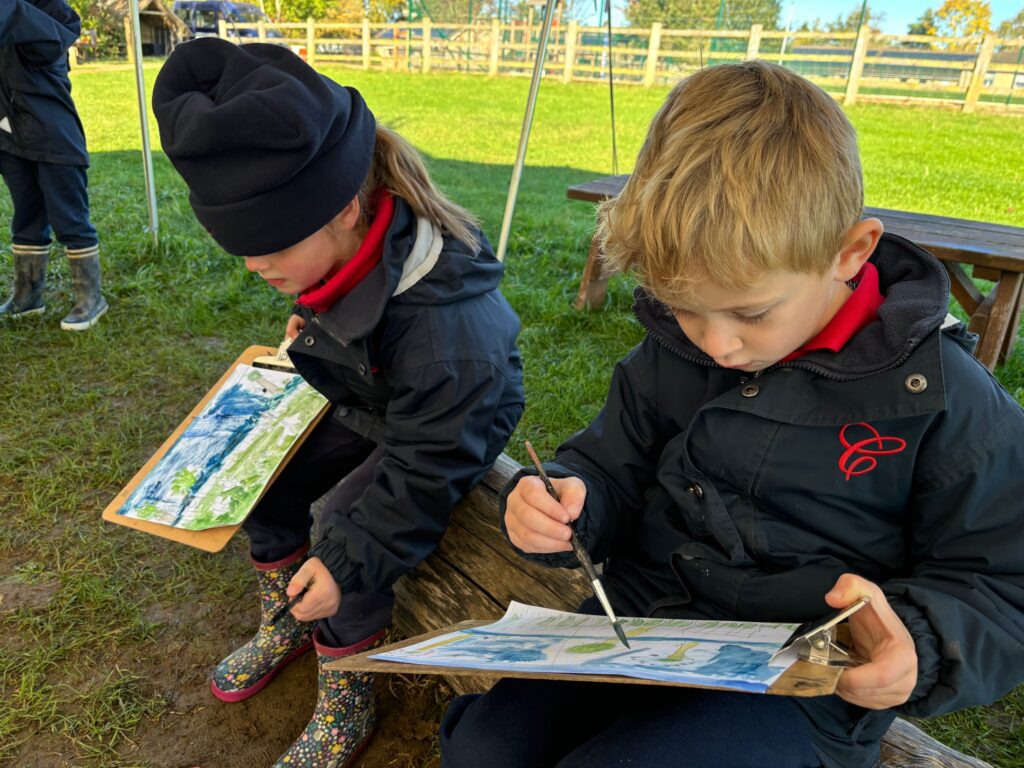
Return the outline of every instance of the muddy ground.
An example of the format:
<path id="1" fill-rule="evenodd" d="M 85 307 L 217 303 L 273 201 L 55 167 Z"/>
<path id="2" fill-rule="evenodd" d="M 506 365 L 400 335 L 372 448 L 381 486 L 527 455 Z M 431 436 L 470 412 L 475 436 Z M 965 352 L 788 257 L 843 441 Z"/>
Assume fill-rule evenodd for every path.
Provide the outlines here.
<path id="1" fill-rule="evenodd" d="M 154 768 L 219 768 L 223 767 L 258 768 L 271 765 L 305 727 L 315 702 L 316 664 L 312 652 L 288 667 L 260 694 L 247 701 L 234 704 L 223 703 L 211 696 L 205 676 L 197 669 L 189 682 L 180 681 L 166 692 L 172 705 L 169 713 L 139 729 L 133 746 L 125 751 L 125 758 L 141 760 Z M 437 768 L 436 729 L 446 689 L 426 679 L 398 677 L 378 677 L 377 683 L 379 723 L 372 741 L 355 766 L 359 768 Z"/>
<path id="2" fill-rule="evenodd" d="M 317 668 L 313 651 L 290 664 L 266 689 L 247 701 L 231 704 L 218 701 L 208 690 L 209 656 L 183 648 L 171 655 L 177 659 L 174 672 L 160 674 L 161 694 L 170 705 L 167 714 L 140 727 L 131 748 L 124 750 L 125 758 L 157 768 L 260 768 L 271 765 L 304 729 L 315 704 Z M 361 768 L 437 768 L 436 737 L 438 720 L 450 693 L 443 685 L 429 678 L 379 676 L 376 680 L 379 722 L 371 743 L 355 765 Z"/>
<path id="3" fill-rule="evenodd" d="M 127 741 L 122 741 L 117 758 L 104 757 L 94 760 L 68 757 L 68 741 L 52 733 L 25 734 L 12 760 L 0 759 L 3 768 L 77 768 L 82 765 L 135 766 L 154 768 L 269 768 L 305 727 L 315 704 L 317 673 L 315 652 L 306 653 L 283 670 L 263 691 L 246 701 L 228 704 L 217 700 L 209 690 L 209 673 L 219 659 L 249 637 L 257 616 L 255 588 L 251 599 L 215 619 L 183 609 L 152 609 L 147 617 L 160 627 L 145 654 L 133 647 L 130 656 L 104 660 L 96 666 L 108 671 L 111 663 L 142 676 L 145 694 L 164 701 L 161 714 L 143 718 Z M 389 675 L 376 677 L 379 722 L 372 740 L 354 768 L 438 768 L 436 735 L 439 718 L 453 694 L 440 678 Z M 12 579 L 4 581 L 4 608 L 44 608 L 56 587 L 22 585 Z"/>

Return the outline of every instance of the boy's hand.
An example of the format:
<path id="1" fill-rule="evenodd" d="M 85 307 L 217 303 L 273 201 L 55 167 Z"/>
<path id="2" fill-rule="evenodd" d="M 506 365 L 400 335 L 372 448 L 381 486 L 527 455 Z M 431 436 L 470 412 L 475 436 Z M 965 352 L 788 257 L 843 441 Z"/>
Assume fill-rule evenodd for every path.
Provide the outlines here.
<path id="1" fill-rule="evenodd" d="M 868 660 L 864 665 L 845 669 L 839 679 L 836 692 L 845 701 L 869 709 L 883 709 L 900 705 L 908 700 L 917 682 L 918 662 L 914 641 L 906 627 L 892 609 L 879 586 L 854 574 L 843 574 L 825 597 L 827 604 L 840 610 L 865 596 L 871 601 L 849 618 L 854 650 Z"/>
<path id="2" fill-rule="evenodd" d="M 292 315 L 287 323 L 285 335 L 288 339 L 294 340 L 304 328 L 307 322 L 299 315 Z"/>
<path id="3" fill-rule="evenodd" d="M 506 500 L 505 523 L 511 542 L 523 552 L 544 554 L 571 551 L 569 522 L 578 518 L 582 510 L 586 493 L 585 484 L 577 478 L 550 479 L 561 498 L 561 504 L 548 494 L 543 482 L 539 477 L 529 476 L 521 479 Z"/>
<path id="4" fill-rule="evenodd" d="M 341 590 L 328 569 L 317 557 L 311 557 L 304 563 L 290 581 L 286 591 L 289 600 L 299 594 L 308 585 L 308 590 L 302 599 L 290 610 L 294 617 L 300 621 L 308 622 L 332 616 L 337 613 L 341 600 Z"/>

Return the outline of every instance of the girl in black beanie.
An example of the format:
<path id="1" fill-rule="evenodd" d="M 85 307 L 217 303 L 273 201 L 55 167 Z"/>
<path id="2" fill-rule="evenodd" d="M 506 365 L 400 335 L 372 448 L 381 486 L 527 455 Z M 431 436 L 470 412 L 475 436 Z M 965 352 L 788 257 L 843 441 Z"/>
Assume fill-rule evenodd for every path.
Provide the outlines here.
<path id="1" fill-rule="evenodd" d="M 262 617 L 256 636 L 217 665 L 210 686 L 223 701 L 240 701 L 260 691 L 284 665 L 314 645 L 320 660 L 318 703 L 309 725 L 277 766 L 346 766 L 366 745 L 375 721 L 370 677 L 324 669 L 330 659 L 367 650 L 380 642 L 392 614 L 392 583 L 430 554 L 443 534 L 452 508 L 488 470 L 514 430 L 523 408 L 517 317 L 497 288 L 503 270 L 471 214 L 452 203 L 433 185 L 417 152 L 396 134 L 378 125 L 359 93 L 321 76 L 284 47 L 262 44 L 237 46 L 209 37 L 178 46 L 156 79 L 153 101 L 164 151 L 186 181 L 195 214 L 220 245 L 279 291 L 298 297 L 286 334 L 293 340 L 288 353 L 298 372 L 335 404 L 244 522 L 259 583 Z M 317 539 L 310 547 L 311 504 L 327 493 Z M 304 597 L 275 625 L 275 612 L 305 588 Z"/>

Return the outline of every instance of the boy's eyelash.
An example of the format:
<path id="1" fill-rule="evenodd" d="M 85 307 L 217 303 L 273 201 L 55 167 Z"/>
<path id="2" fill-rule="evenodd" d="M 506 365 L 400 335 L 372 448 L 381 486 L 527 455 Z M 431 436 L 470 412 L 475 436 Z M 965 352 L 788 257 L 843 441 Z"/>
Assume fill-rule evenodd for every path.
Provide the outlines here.
<path id="1" fill-rule="evenodd" d="M 765 322 L 770 312 L 770 308 L 756 315 L 749 315 L 735 314 L 735 317 L 741 322 L 747 324 L 754 325 Z M 673 311 L 676 316 L 689 316 L 694 314 L 688 310 L 675 308 Z"/>
<path id="2" fill-rule="evenodd" d="M 742 322 L 746 324 L 756 325 L 766 320 L 771 310 L 767 310 L 756 315 L 737 315 L 737 318 Z"/>

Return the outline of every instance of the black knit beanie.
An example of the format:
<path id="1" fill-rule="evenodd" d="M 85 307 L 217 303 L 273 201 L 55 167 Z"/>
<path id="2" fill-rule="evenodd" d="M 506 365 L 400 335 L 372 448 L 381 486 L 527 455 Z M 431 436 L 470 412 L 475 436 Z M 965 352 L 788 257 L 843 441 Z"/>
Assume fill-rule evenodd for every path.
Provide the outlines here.
<path id="1" fill-rule="evenodd" d="M 320 75 L 287 48 L 270 44 L 237 45 L 215 38 L 202 38 L 176 46 L 159 73 L 153 91 L 153 104 L 164 152 L 189 186 L 190 202 L 198 219 L 225 250 L 235 255 L 256 256 L 284 250 L 318 231 L 356 197 L 368 173 L 375 143 L 375 119 L 359 93 Z"/>

